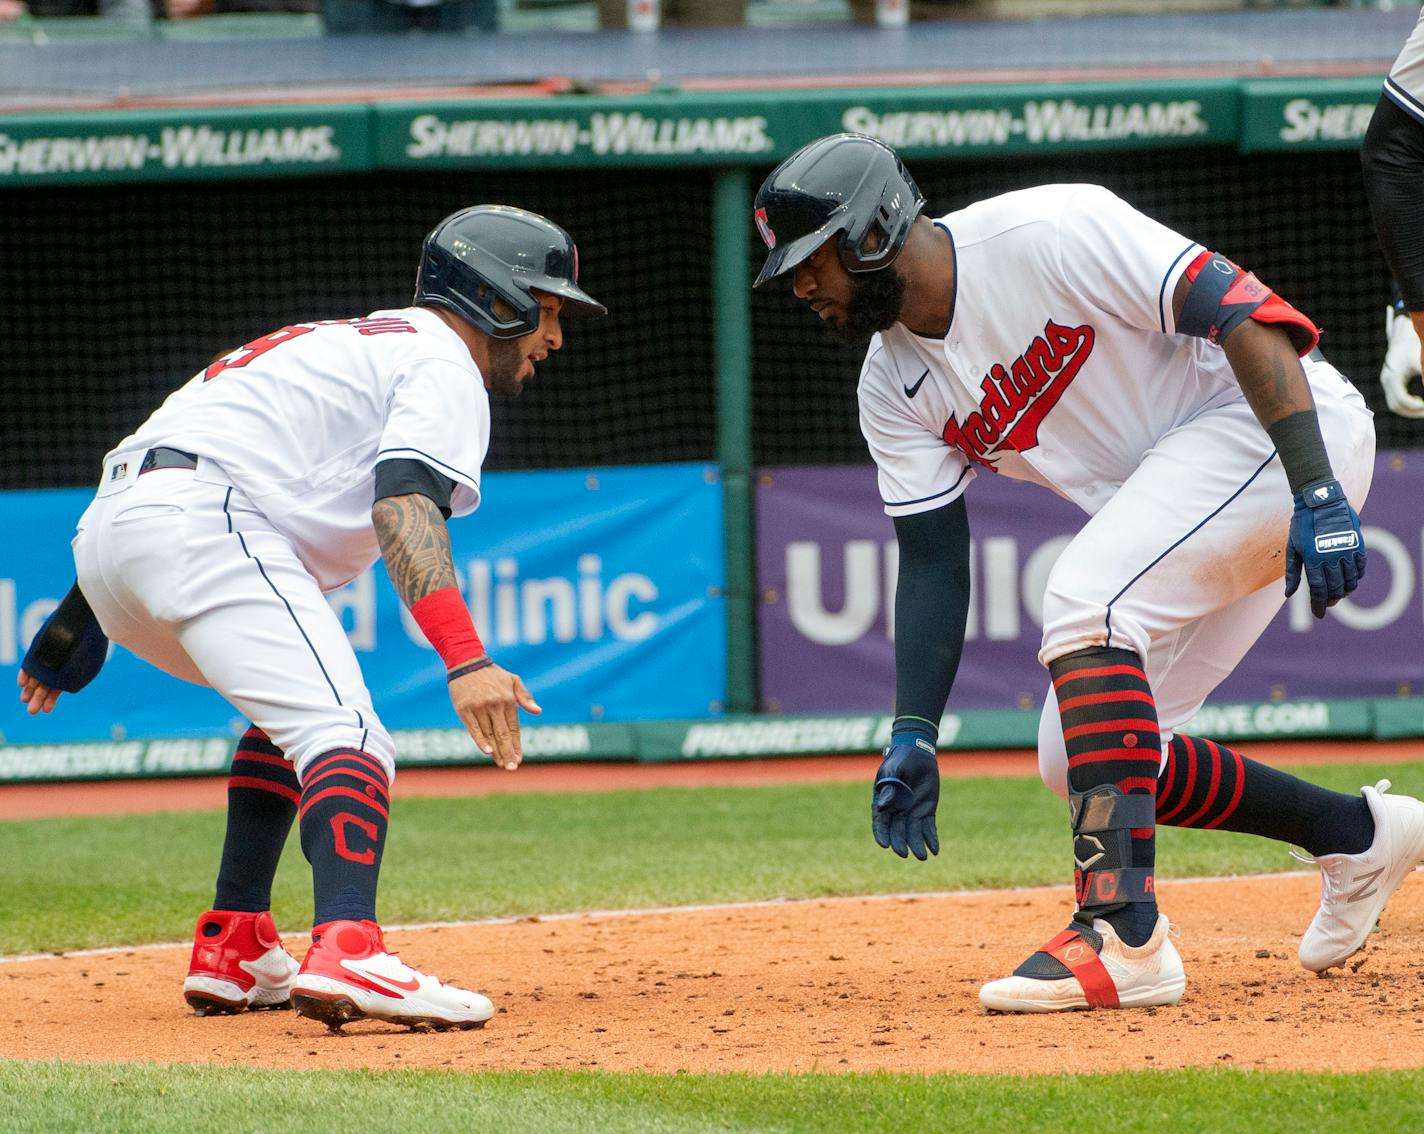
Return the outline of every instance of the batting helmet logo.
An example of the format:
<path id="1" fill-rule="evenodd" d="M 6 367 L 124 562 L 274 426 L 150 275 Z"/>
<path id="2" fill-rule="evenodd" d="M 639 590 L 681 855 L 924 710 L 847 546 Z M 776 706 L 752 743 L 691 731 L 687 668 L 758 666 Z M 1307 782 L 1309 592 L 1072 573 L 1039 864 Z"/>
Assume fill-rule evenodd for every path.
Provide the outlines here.
<path id="1" fill-rule="evenodd" d="M 768 222 L 765 208 L 758 207 L 753 214 L 759 232 L 768 249 L 774 249 L 777 243 L 775 233 L 770 227 Z"/>

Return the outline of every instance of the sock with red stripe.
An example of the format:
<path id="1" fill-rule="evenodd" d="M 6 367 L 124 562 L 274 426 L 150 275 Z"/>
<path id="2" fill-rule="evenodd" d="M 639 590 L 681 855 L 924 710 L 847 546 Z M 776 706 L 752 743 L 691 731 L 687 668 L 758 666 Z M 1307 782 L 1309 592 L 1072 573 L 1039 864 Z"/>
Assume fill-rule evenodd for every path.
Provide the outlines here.
<path id="1" fill-rule="evenodd" d="M 269 910 L 272 881 L 298 806 L 300 789 L 294 769 L 264 732 L 253 724 L 238 742 L 230 770 L 226 832 L 212 909 L 257 913 Z"/>
<path id="2" fill-rule="evenodd" d="M 314 758 L 304 771 L 301 797 L 300 834 L 303 851 L 312 866 L 316 925 L 338 920 L 376 920 L 375 905 L 378 877 L 388 820 L 389 782 L 381 763 L 358 749 L 334 749 Z"/>
<path id="3" fill-rule="evenodd" d="M 1161 755 L 1160 737 L 1154 699 L 1137 653 L 1125 649 L 1091 648 L 1060 659 L 1050 665 L 1068 758 L 1068 784 L 1071 796 L 1086 797 L 1112 787 L 1124 795 L 1155 796 Z M 1141 827 L 1127 832 L 1107 831 L 1098 836 L 1076 835 L 1074 851 L 1081 920 L 1102 917 L 1128 946 L 1139 946 L 1149 939 L 1157 922 L 1157 907 L 1150 880 L 1155 864 L 1155 827 Z M 1100 871 L 1120 870 L 1143 871 L 1148 879 L 1148 893 L 1133 901 L 1106 901 L 1100 888 L 1092 886 L 1091 872 L 1082 864 L 1091 864 Z"/>
<path id="4" fill-rule="evenodd" d="M 1213 741 L 1178 734 L 1171 740 L 1157 790 L 1157 821 L 1164 825 L 1243 832 L 1295 844 L 1313 856 L 1336 853 L 1357 854 L 1369 848 L 1374 837 L 1374 819 L 1363 796 L 1333 792 L 1257 762 Z"/>

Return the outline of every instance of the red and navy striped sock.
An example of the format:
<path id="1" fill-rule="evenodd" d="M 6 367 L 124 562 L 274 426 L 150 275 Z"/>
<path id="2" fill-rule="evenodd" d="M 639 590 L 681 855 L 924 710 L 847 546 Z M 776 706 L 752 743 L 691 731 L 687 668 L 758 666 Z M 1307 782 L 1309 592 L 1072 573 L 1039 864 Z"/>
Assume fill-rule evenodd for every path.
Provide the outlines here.
<path id="1" fill-rule="evenodd" d="M 357 749 L 334 749 L 316 757 L 304 771 L 300 811 L 300 834 L 303 851 L 312 866 L 316 925 L 338 920 L 376 920 L 375 904 L 378 878 L 389 814 L 389 779 L 377 758 Z"/>
<path id="2" fill-rule="evenodd" d="M 1335 853 L 1360 853 L 1372 844 L 1375 824 L 1364 797 L 1333 792 L 1254 761 L 1229 748 L 1209 740 L 1178 734 L 1171 740 L 1158 784 L 1157 821 L 1164 825 L 1243 832 L 1275 839 L 1300 847 L 1313 856 Z"/>
<path id="3" fill-rule="evenodd" d="M 261 729 L 252 724 L 239 741 L 232 762 L 228 786 L 227 826 L 213 909 L 262 913 L 270 908 L 271 885 L 296 811 L 301 792 L 294 769 Z"/>
<path id="4" fill-rule="evenodd" d="M 1137 653 L 1125 649 L 1091 648 L 1060 659 L 1050 665 L 1068 759 L 1068 783 L 1071 794 L 1082 795 L 1111 784 L 1126 795 L 1157 793 L 1161 749 L 1155 702 Z M 1157 923 L 1156 897 L 1091 910 L 1084 898 L 1082 912 L 1104 917 L 1124 941 L 1132 947 L 1146 942 Z M 1155 827 L 1132 829 L 1127 861 L 1111 861 L 1122 856 L 1109 846 L 1102 867 L 1155 868 Z M 1076 853 L 1074 861 L 1094 857 Z"/>

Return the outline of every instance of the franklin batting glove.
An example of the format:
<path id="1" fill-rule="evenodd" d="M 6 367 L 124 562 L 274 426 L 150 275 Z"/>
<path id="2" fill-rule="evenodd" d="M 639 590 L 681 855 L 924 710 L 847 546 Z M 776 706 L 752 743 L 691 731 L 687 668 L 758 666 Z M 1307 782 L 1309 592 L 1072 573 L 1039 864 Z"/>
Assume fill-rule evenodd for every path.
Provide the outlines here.
<path id="1" fill-rule="evenodd" d="M 925 736 L 912 733 L 894 733 L 872 787 L 872 830 L 877 843 L 905 859 L 911 852 L 922 861 L 939 850 L 935 819 L 940 783 L 935 747 Z"/>
<path id="2" fill-rule="evenodd" d="M 1421 343 L 1408 313 L 1391 306 L 1387 313 L 1387 350 L 1379 379 L 1388 407 L 1394 414 L 1407 418 L 1424 419 L 1424 400 L 1408 391 L 1409 382 L 1420 377 Z"/>
<path id="3" fill-rule="evenodd" d="M 1296 592 L 1303 569 L 1307 581 L 1312 611 L 1316 618 L 1323 618 L 1327 609 L 1354 590 L 1365 571 L 1366 553 L 1358 515 L 1348 502 L 1338 481 L 1331 479 L 1307 485 L 1294 495 L 1294 508 L 1286 553 L 1286 596 Z"/>

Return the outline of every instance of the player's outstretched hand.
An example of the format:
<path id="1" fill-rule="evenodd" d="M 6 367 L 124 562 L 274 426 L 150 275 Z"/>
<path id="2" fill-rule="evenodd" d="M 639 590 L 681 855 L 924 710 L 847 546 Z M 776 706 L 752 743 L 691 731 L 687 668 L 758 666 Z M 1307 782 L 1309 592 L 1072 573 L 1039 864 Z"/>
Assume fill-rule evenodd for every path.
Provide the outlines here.
<path id="1" fill-rule="evenodd" d="M 26 706 L 29 715 L 52 712 L 62 691 L 46 685 L 23 669 L 19 669 L 17 682 L 20 689 L 20 699 Z"/>
<path id="2" fill-rule="evenodd" d="M 492 663 L 449 683 L 452 706 L 480 749 L 495 760 L 496 764 L 508 770 L 514 770 L 522 762 L 522 746 L 518 714 L 520 707 L 535 715 L 542 711 L 519 676 Z"/>
<path id="3" fill-rule="evenodd" d="M 872 830 L 877 843 L 905 859 L 911 852 L 922 861 L 939 852 L 935 817 L 939 796 L 940 779 L 934 745 L 925 737 L 900 734 L 893 736 L 876 776 L 872 797 Z"/>
<path id="4" fill-rule="evenodd" d="M 1307 581 L 1312 611 L 1317 618 L 1323 618 L 1327 609 L 1354 590 L 1365 571 L 1366 553 L 1358 515 L 1346 499 L 1338 480 L 1330 479 L 1305 486 L 1294 498 L 1294 508 L 1286 552 L 1286 596 L 1296 592 L 1303 571 Z"/>
<path id="5" fill-rule="evenodd" d="M 61 692 L 78 693 L 97 676 L 108 655 L 109 642 L 92 610 L 76 583 L 47 618 L 32 640 L 21 664 L 17 679 L 21 699 L 30 715 L 53 712 Z"/>
<path id="6" fill-rule="evenodd" d="M 1380 376 L 1380 383 L 1389 409 L 1397 415 L 1408 418 L 1424 418 L 1424 400 L 1409 391 L 1409 383 L 1420 377 L 1424 351 L 1413 321 L 1408 313 L 1397 311 L 1391 305 L 1387 314 L 1387 350 Z"/>

